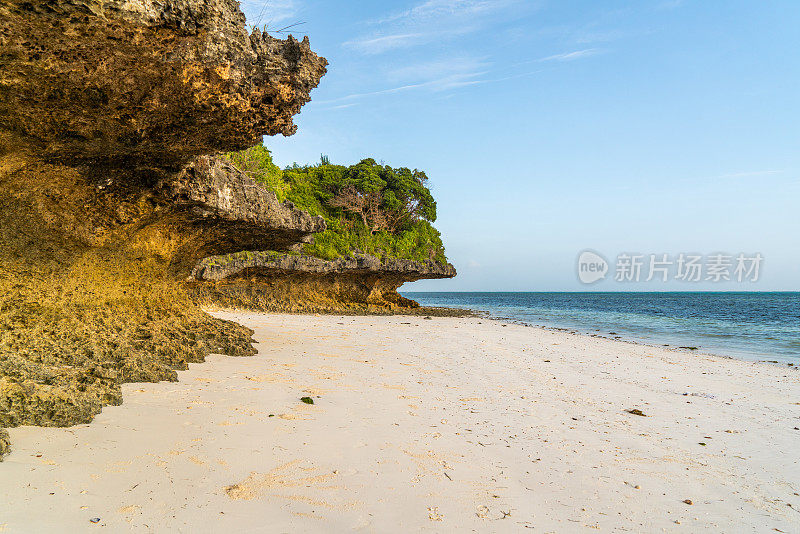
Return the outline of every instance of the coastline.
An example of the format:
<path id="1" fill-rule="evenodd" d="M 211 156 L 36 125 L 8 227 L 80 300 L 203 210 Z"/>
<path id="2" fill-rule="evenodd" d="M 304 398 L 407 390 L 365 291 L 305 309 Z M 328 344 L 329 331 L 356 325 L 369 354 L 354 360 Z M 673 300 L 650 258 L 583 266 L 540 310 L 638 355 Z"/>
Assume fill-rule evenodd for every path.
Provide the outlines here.
<path id="1" fill-rule="evenodd" d="M 682 353 L 757 363 L 785 366 L 793 370 L 800 370 L 800 364 L 785 361 L 761 359 L 712 351 L 704 348 L 662 344 L 646 340 L 606 334 L 575 328 L 530 323 L 510 316 L 494 315 L 487 310 L 441 306 L 420 306 L 416 308 L 405 308 L 378 310 L 351 310 L 321 311 L 313 313 L 288 311 L 268 312 L 259 309 L 217 307 L 205 306 L 204 310 L 210 313 L 246 313 L 309 316 L 307 315 L 349 317 L 390 316 L 473 318 L 537 329 L 630 344 Z"/>
<path id="2" fill-rule="evenodd" d="M 774 360 L 762 359 L 754 355 L 726 353 L 723 348 L 717 349 L 707 347 L 683 346 L 668 344 L 659 344 L 649 340 L 623 335 L 604 334 L 575 328 L 542 325 L 529 323 L 509 317 L 495 316 L 488 314 L 480 315 L 480 311 L 474 310 L 476 317 L 482 316 L 489 320 L 494 320 L 526 327 L 535 328 L 558 332 L 623 343 L 632 344 L 682 353 L 756 363 L 775 365 L 787 367 L 791 370 L 800 370 L 800 361 L 796 363 L 788 360 Z"/>
<path id="3" fill-rule="evenodd" d="M 800 468 L 793 448 L 799 435 L 800 377 L 784 367 L 525 326 L 481 318 L 264 314 L 228 311 L 214 314 L 254 328 L 259 354 L 243 358 L 214 356 L 180 374 L 179 383 L 125 384 L 123 406 L 105 408 L 93 423 L 65 429 L 25 427 L 10 429 L 15 449 L 3 465 L 0 526 L 7 532 L 87 529 L 92 519 L 117 530 L 190 530 L 201 526 L 209 531 L 362 530 L 388 532 L 469 530 L 505 532 L 530 527 L 536 532 L 631 530 L 758 532 L 775 528 L 788 532 L 800 528 Z M 298 402 L 301 395 L 314 398 L 314 406 Z"/>
<path id="4" fill-rule="evenodd" d="M 474 310 L 494 318 L 527 325 L 580 333 L 585 335 L 615 339 L 653 346 L 686 349 L 708 354 L 752 361 L 783 364 L 792 367 L 800 364 L 800 330 L 797 312 L 800 296 L 797 292 L 536 292 L 529 293 L 484 292 L 406 292 L 405 296 L 418 300 L 424 305 L 458 306 Z"/>
<path id="5" fill-rule="evenodd" d="M 491 319 L 488 315 L 480 311 L 463 308 L 450 307 L 430 306 L 387 308 L 360 309 L 356 308 L 349 309 L 321 310 L 312 312 L 294 311 L 284 311 L 276 312 L 247 307 L 235 308 L 213 305 L 204 305 L 203 310 L 211 314 L 222 313 L 248 313 L 272 315 L 321 316 L 354 317 L 367 317 L 374 316 L 378 317 L 397 316 L 424 317 L 424 316 L 439 317 L 465 318 L 472 317 Z"/>

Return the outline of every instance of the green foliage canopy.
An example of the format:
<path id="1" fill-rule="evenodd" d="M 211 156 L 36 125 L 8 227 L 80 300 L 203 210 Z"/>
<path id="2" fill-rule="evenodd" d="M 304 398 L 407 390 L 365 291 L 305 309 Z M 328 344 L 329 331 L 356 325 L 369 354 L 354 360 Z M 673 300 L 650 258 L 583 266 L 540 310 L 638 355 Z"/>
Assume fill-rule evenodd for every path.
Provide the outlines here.
<path id="1" fill-rule="evenodd" d="M 268 148 L 258 145 L 247 150 L 227 154 L 228 159 L 240 169 L 275 193 L 281 201 L 288 200 L 312 214 L 322 216 L 329 225 L 326 231 L 316 235 L 313 244 L 305 245 L 305 252 L 327 260 L 357 252 L 422 261 L 431 259 L 447 261 L 439 232 L 431 225 L 436 219 L 436 202 L 427 186 L 428 178 L 423 171 L 381 165 L 370 158 L 348 167 L 330 164 L 327 156 L 322 156 L 319 164 L 312 166 L 292 166 L 282 170 L 275 165 Z"/>

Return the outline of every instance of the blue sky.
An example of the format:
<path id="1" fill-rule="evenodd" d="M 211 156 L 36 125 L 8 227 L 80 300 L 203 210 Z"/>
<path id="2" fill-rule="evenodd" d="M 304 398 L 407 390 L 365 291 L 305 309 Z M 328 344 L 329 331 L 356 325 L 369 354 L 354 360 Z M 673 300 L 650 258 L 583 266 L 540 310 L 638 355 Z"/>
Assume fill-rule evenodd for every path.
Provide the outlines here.
<path id="1" fill-rule="evenodd" d="M 597 250 L 613 264 L 618 253 L 761 253 L 764 258 L 760 279 L 756 284 L 617 283 L 609 279 L 588 288 L 595 290 L 639 290 L 722 289 L 800 290 L 800 30 L 800 3 L 794 1 L 678 0 L 610 1 L 434 0 L 363 2 L 296 0 L 247 0 L 242 4 L 249 21 L 277 29 L 300 21 L 296 34 L 308 33 L 313 48 L 330 61 L 329 72 L 297 119 L 297 135 L 265 139 L 279 165 L 316 162 L 323 152 L 335 163 L 351 164 L 369 156 L 388 164 L 422 169 L 429 175 L 439 207 L 438 228 L 460 276 L 449 281 L 423 281 L 403 286 L 408 290 L 551 290 L 585 290 L 576 277 L 576 256 L 584 249 Z"/>

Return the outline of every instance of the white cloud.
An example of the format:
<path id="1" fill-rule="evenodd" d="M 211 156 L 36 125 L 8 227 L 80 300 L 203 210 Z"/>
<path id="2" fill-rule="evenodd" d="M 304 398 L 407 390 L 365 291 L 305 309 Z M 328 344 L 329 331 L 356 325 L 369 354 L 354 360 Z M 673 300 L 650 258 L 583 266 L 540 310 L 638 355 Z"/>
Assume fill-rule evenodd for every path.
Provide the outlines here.
<path id="1" fill-rule="evenodd" d="M 427 0 L 407 10 L 394 13 L 382 19 L 373 22 L 377 24 L 383 24 L 401 21 L 408 22 L 418 22 L 455 16 L 473 16 L 497 10 L 511 4 L 514 0 Z"/>
<path id="2" fill-rule="evenodd" d="M 552 61 L 571 61 L 595 55 L 601 52 L 600 50 L 594 48 L 588 49 L 580 50 L 558 54 L 553 55 L 541 58 L 537 61 L 541 62 Z"/>
<path id="3" fill-rule="evenodd" d="M 585 31 L 577 33 L 573 38 L 575 43 L 581 45 L 609 42 L 621 39 L 632 33 L 632 32 L 625 33 L 619 30 L 610 30 L 606 31 Z M 641 29 L 640 33 L 644 31 Z"/>
<path id="4" fill-rule="evenodd" d="M 297 15 L 298 7 L 294 0 L 240 0 L 241 9 L 246 16 L 248 24 L 260 27 L 267 25 L 269 29 L 280 29 L 276 25 L 280 23 L 289 21 L 293 22 Z"/>
<path id="5" fill-rule="evenodd" d="M 355 93 L 331 100 L 316 101 L 315 103 L 320 105 L 335 104 L 339 104 L 373 96 L 392 94 L 421 89 L 427 89 L 435 92 L 439 92 L 451 89 L 484 83 L 482 80 L 474 79 L 484 73 L 460 73 L 458 74 L 452 74 L 438 78 L 417 83 L 413 83 L 374 91 L 359 93 Z M 338 105 L 330 109 L 335 109 L 345 107 L 341 105 Z"/>
<path id="6" fill-rule="evenodd" d="M 490 65 L 484 58 L 478 58 L 464 56 L 460 57 L 447 57 L 420 63 L 411 64 L 389 70 L 386 75 L 390 81 L 401 82 L 399 81 L 414 82 L 427 81 L 448 76 L 466 76 L 473 77 L 484 73 Z"/>
<path id="7" fill-rule="evenodd" d="M 378 90 L 351 94 L 338 98 L 327 100 L 314 101 L 314 104 L 326 106 L 336 104 L 345 104 L 348 108 L 360 100 L 369 97 L 395 94 L 415 90 L 426 90 L 437 93 L 460 88 L 508 81 L 532 76 L 544 71 L 546 69 L 518 72 L 512 75 L 489 77 L 492 65 L 482 58 L 461 57 L 457 58 L 443 59 L 396 68 L 385 73 L 387 81 L 393 81 L 400 85 Z M 327 109 L 337 109 L 346 106 L 338 105 Z"/>
<path id="8" fill-rule="evenodd" d="M 423 0 L 407 10 L 392 13 L 385 17 L 368 22 L 373 28 L 372 32 L 345 42 L 343 46 L 369 56 L 447 40 L 485 30 L 500 18 L 519 17 L 522 9 L 528 10 L 535 7 L 532 0 Z M 415 90 L 426 90 L 432 92 L 440 92 L 514 78 L 518 75 L 490 79 L 492 65 L 484 58 L 467 56 L 452 52 L 434 59 L 382 69 L 372 75 L 374 79 L 381 75 L 385 80 L 385 89 L 349 94 L 340 98 L 315 103 L 323 105 L 349 103 L 373 96 L 388 95 Z M 524 73 L 520 76 L 526 76 L 533 73 Z M 513 6 L 518 9 L 506 9 Z M 409 57 L 418 57 L 410 53 Z"/>
<path id="9" fill-rule="evenodd" d="M 448 29 L 441 28 L 431 31 L 421 31 L 409 33 L 374 34 L 345 42 L 343 46 L 356 50 L 367 55 L 373 55 L 383 53 L 389 50 L 419 46 L 435 41 L 445 40 L 456 36 L 470 34 L 478 28 L 468 25 Z"/>
<path id="10" fill-rule="evenodd" d="M 393 13 L 383 18 L 371 21 L 370 25 L 377 27 L 375 31 L 343 43 L 345 47 L 353 49 L 365 54 L 380 54 L 394 49 L 418 46 L 439 40 L 444 40 L 478 31 L 486 25 L 488 16 L 520 3 L 520 0 L 427 0 L 407 10 Z"/>
<path id="11" fill-rule="evenodd" d="M 428 35 L 421 33 L 406 33 L 402 34 L 386 35 L 378 37 L 363 38 L 346 42 L 342 44 L 346 47 L 354 49 L 366 54 L 378 54 L 393 49 L 414 46 L 422 42 L 427 41 Z"/>

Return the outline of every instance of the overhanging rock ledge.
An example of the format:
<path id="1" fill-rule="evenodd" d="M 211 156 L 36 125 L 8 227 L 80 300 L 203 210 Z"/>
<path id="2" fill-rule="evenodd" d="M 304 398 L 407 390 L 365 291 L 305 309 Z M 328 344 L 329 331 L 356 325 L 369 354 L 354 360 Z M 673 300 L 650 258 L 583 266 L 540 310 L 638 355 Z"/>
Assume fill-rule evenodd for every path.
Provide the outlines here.
<path id="1" fill-rule="evenodd" d="M 311 51 L 308 40 L 278 39 L 258 31 L 249 34 L 236 0 L 0 0 L 0 427 L 23 425 L 65 426 L 90 421 L 104 405 L 121 403 L 121 382 L 176 380 L 176 371 L 212 352 L 234 355 L 254 354 L 249 329 L 210 317 L 195 305 L 183 285 L 193 266 L 205 256 L 251 249 L 284 250 L 325 227 L 323 221 L 284 203 L 214 155 L 255 145 L 263 135 L 293 134 L 293 119 L 325 73 L 327 61 Z M 8 434 L 0 428 L 0 457 L 8 452 Z"/>

